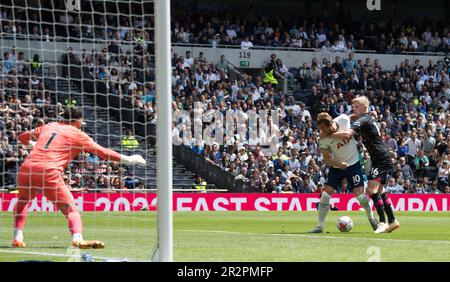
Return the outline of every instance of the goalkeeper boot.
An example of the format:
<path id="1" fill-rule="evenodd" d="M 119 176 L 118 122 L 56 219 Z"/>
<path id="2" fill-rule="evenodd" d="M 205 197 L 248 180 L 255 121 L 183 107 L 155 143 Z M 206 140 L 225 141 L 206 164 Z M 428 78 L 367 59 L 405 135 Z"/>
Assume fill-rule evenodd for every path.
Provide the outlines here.
<path id="1" fill-rule="evenodd" d="M 387 230 L 386 229 L 386 233 L 390 233 L 395 230 L 399 228 L 400 227 L 400 223 L 396 220 L 394 222 L 390 223 Z"/>
<path id="2" fill-rule="evenodd" d="M 26 245 L 23 241 L 13 240 L 12 245 L 13 248 L 22 248 L 26 247 Z"/>
<path id="3" fill-rule="evenodd" d="M 73 247 L 77 247 L 81 249 L 91 249 L 89 248 L 98 249 L 103 249 L 105 246 L 104 242 L 96 240 L 81 240 L 79 241 L 73 241 L 72 244 Z"/>

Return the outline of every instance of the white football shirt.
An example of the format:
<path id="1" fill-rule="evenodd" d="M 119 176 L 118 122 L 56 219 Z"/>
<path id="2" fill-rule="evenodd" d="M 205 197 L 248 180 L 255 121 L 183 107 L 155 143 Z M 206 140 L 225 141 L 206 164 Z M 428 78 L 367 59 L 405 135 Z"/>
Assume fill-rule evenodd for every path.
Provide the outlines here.
<path id="1" fill-rule="evenodd" d="M 332 154 L 333 159 L 339 162 L 346 162 L 349 166 L 353 165 L 357 162 L 359 162 L 359 154 L 356 141 L 353 137 L 349 140 L 339 139 L 330 137 L 320 138 L 319 143 L 320 149 L 329 150 Z M 333 120 L 338 126 L 337 132 L 347 131 L 350 127 L 350 119 L 348 115 L 342 114 Z"/>

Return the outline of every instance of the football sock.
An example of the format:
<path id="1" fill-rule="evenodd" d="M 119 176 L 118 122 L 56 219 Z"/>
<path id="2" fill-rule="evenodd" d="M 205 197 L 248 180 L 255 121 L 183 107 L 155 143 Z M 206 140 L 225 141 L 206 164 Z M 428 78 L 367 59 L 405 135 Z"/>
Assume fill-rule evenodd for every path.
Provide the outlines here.
<path id="1" fill-rule="evenodd" d="M 367 215 L 367 216 L 370 220 L 375 218 L 374 217 L 373 212 L 369 203 L 369 199 L 366 194 L 362 194 L 356 197 L 356 198 L 361 206 L 363 207 Z"/>
<path id="2" fill-rule="evenodd" d="M 83 241 L 83 237 L 81 233 L 74 233 L 72 236 L 72 241 Z"/>
<path id="3" fill-rule="evenodd" d="M 389 224 L 394 222 L 395 220 L 394 211 L 393 209 L 391 200 L 386 193 L 383 193 L 381 196 L 382 201 L 383 199 L 384 207 L 384 211 L 385 211 L 388 218 L 388 220 Z"/>
<path id="4" fill-rule="evenodd" d="M 330 202 L 331 197 L 327 192 L 323 191 L 322 193 L 318 207 L 318 227 L 322 228 L 324 227 L 325 219 L 330 207 L 329 200 Z"/>
<path id="5" fill-rule="evenodd" d="M 371 197 L 374 203 L 374 205 L 378 214 L 380 219 L 379 221 L 382 222 L 386 223 L 386 220 L 384 212 L 384 206 L 383 201 L 379 194 L 377 193 L 376 193 L 371 196 Z"/>
<path id="6" fill-rule="evenodd" d="M 23 240 L 23 233 L 22 229 L 16 228 L 14 230 L 14 240 L 17 241 L 22 242 Z"/>
<path id="7" fill-rule="evenodd" d="M 64 214 L 68 221 L 68 224 L 71 234 L 73 234 L 77 233 L 82 234 L 82 223 L 79 211 L 78 210 L 75 205 L 76 204 L 69 205 L 66 204 L 58 206 L 62 213 Z"/>
<path id="8" fill-rule="evenodd" d="M 20 197 L 19 198 L 15 207 L 14 212 L 14 228 L 23 230 L 26 222 L 28 209 L 30 201 L 27 199 Z"/>

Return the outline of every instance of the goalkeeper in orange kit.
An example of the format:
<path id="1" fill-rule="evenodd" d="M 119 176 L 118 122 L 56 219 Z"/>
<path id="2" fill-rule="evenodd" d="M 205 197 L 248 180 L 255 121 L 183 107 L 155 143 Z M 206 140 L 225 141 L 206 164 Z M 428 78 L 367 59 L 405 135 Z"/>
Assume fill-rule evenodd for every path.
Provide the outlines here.
<path id="1" fill-rule="evenodd" d="M 19 170 L 18 177 L 19 198 L 14 210 L 14 235 L 12 247 L 25 247 L 23 232 L 27 216 L 27 212 L 30 202 L 39 191 L 58 208 L 67 218 L 70 231 L 72 235 L 72 246 L 82 248 L 104 248 L 104 242 L 92 240 L 93 241 L 84 240 L 82 234 L 82 221 L 72 195 L 63 181 L 62 174 L 68 164 L 82 152 L 87 152 L 97 155 L 101 158 L 110 161 L 118 161 L 126 165 L 145 165 L 146 161 L 139 155 L 126 156 L 101 146 L 95 142 L 85 133 L 81 129 L 83 122 L 82 110 L 72 107 L 65 110 L 64 115 L 64 121 L 50 123 L 30 131 L 25 132 L 18 137 L 19 141 L 26 145 L 33 144 L 33 149 Z"/>

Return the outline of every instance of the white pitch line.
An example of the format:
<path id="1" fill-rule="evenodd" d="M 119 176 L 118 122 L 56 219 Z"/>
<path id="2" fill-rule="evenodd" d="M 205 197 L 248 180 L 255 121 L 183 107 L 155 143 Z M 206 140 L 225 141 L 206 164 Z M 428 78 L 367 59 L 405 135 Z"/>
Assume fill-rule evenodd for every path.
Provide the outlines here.
<path id="1" fill-rule="evenodd" d="M 433 243 L 446 244 L 450 244 L 450 241 L 428 240 L 420 240 L 398 239 L 376 238 L 355 237 L 347 236 L 349 237 L 340 236 L 318 235 L 297 234 L 293 234 L 285 233 L 287 234 L 269 233 L 259 233 L 243 232 L 231 231 L 209 230 L 199 230 L 183 229 L 181 230 L 177 230 L 175 231 L 195 232 L 218 233 L 228 234 L 245 235 L 257 235 L 280 236 L 289 236 L 309 238 L 316 238 L 321 239 L 319 238 L 334 239 L 339 239 L 362 240 L 360 239 L 368 240 L 381 241 L 404 242 L 412 242 Z"/>
<path id="2" fill-rule="evenodd" d="M 21 254 L 36 255 L 45 256 L 60 257 L 75 258 L 80 258 L 81 260 L 81 253 L 78 257 L 78 255 L 60 254 L 55 253 L 37 252 L 28 251 L 14 250 L 0 250 L 0 253 L 4 253 Z M 96 256 L 92 256 L 93 259 L 112 260 L 124 260 L 124 258 L 115 258 Z M 131 261 L 129 260 L 127 259 L 127 261 Z"/>

